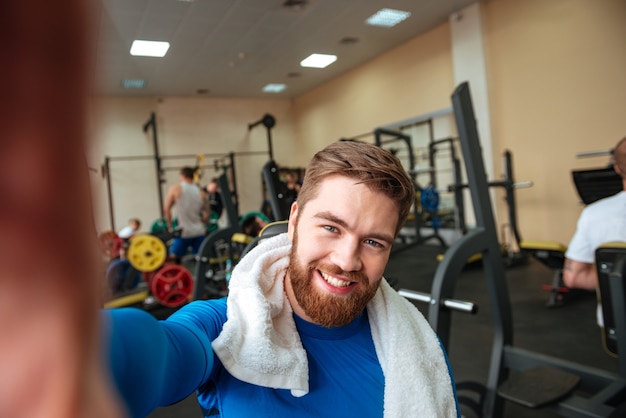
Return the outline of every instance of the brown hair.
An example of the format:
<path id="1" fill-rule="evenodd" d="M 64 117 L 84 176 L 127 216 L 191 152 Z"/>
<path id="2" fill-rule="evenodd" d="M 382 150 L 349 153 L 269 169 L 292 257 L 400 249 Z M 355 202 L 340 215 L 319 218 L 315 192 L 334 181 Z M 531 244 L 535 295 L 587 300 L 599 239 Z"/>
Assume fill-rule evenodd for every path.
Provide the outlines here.
<path id="1" fill-rule="evenodd" d="M 613 164 L 619 168 L 618 174 L 623 178 L 621 179 L 626 179 L 626 137 L 621 139 L 611 151 Z"/>
<path id="2" fill-rule="evenodd" d="M 328 146 L 314 155 L 306 169 L 302 187 L 297 198 L 298 206 L 301 210 L 309 200 L 315 198 L 321 183 L 326 177 L 334 175 L 342 175 L 356 180 L 360 183 L 367 184 L 371 190 L 379 191 L 394 201 L 397 205 L 399 218 L 396 230 L 396 235 L 404 223 L 415 200 L 415 192 L 413 182 L 397 158 L 388 151 L 374 145 L 355 141 L 339 141 Z"/>
<path id="3" fill-rule="evenodd" d="M 194 175 L 196 171 L 194 168 L 186 166 L 181 169 L 180 174 L 184 177 L 188 179 L 192 180 L 194 179 Z"/>

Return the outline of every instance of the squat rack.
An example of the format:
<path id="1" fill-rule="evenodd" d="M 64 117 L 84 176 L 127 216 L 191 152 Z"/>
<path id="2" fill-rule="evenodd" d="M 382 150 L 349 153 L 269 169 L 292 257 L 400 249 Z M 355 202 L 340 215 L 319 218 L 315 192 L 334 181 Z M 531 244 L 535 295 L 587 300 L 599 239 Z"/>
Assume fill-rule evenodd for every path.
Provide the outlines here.
<path id="1" fill-rule="evenodd" d="M 111 179 L 111 163 L 123 161 L 148 161 L 153 160 L 155 164 L 157 183 L 157 193 L 159 204 L 159 213 L 162 218 L 164 215 L 164 203 L 162 186 L 166 181 L 163 177 L 164 172 L 170 170 L 180 170 L 181 167 L 163 167 L 163 160 L 184 159 L 196 159 L 196 165 L 199 158 L 206 159 L 213 159 L 215 163 L 215 168 L 217 172 L 221 167 L 225 173 L 228 168 L 232 188 L 230 192 L 235 209 L 238 214 L 239 210 L 239 198 L 237 190 L 237 182 L 235 166 L 235 157 L 240 156 L 265 155 L 269 153 L 264 151 L 237 152 L 239 153 L 230 152 L 225 154 L 212 153 L 196 154 L 187 154 L 164 156 L 160 154 L 158 143 L 156 115 L 153 111 L 148 120 L 142 127 L 144 134 L 151 130 L 151 135 L 154 153 L 153 155 L 124 156 L 106 156 L 101 168 L 102 177 L 106 179 L 108 201 L 109 217 L 111 230 L 116 230 L 114 213 L 113 194 L 113 187 Z M 218 162 L 225 162 L 220 167 Z"/>
<path id="2" fill-rule="evenodd" d="M 406 145 L 409 162 L 409 174 L 412 180 L 416 192 L 423 190 L 417 181 L 417 176 L 418 172 L 415 168 L 415 158 L 412 143 L 411 136 L 400 132 L 384 128 L 378 128 L 373 131 L 375 138 L 375 145 L 381 147 L 386 144 L 400 142 Z M 432 239 L 438 240 L 441 246 L 445 248 L 447 245 L 443 239 L 439 234 L 437 228 L 432 227 L 433 233 L 427 236 L 422 236 L 421 229 L 423 225 L 422 214 L 418 209 L 418 203 L 416 198 L 413 208 L 413 213 L 415 225 L 415 233 L 416 241 L 400 247 L 395 252 L 403 250 L 415 245 L 419 245 Z M 434 177 L 433 167 L 428 170 L 432 181 Z"/>

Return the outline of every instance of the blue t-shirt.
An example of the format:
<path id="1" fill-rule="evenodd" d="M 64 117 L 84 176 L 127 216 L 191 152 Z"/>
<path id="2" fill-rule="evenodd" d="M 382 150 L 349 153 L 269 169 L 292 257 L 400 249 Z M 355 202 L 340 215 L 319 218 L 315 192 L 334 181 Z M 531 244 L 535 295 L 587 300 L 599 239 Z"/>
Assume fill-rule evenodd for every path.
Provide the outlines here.
<path id="1" fill-rule="evenodd" d="M 210 342 L 218 336 L 226 319 L 226 298 L 217 300 L 197 301 L 186 306 L 164 321 L 157 321 L 145 312 L 129 308 L 106 311 L 111 323 L 109 358 L 114 380 L 133 417 L 143 417 L 156 407 L 168 405 L 186 397 L 196 389 L 200 405 L 206 417 L 318 417 L 322 416 L 345 417 L 383 417 L 384 378 L 373 344 L 369 322 L 366 311 L 346 327 L 326 328 L 305 321 L 294 315 L 295 322 L 309 361 L 309 394 L 296 398 L 287 390 L 266 388 L 242 382 L 229 374 L 211 349 Z"/>

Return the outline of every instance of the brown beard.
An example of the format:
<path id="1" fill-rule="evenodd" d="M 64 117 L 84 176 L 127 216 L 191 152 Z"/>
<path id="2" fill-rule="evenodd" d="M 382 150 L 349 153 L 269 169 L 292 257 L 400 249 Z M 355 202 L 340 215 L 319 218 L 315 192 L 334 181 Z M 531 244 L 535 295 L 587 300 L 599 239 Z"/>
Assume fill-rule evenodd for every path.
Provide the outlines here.
<path id="1" fill-rule="evenodd" d="M 290 258 L 287 276 L 291 283 L 295 299 L 313 323 L 327 327 L 335 327 L 344 326 L 350 323 L 362 313 L 368 303 L 374 296 L 378 288 L 379 282 L 369 283 L 366 277 L 361 273 L 345 272 L 335 265 L 326 265 L 312 262 L 305 266 L 300 265 L 297 254 L 297 234 L 294 234 L 293 243 L 290 253 Z M 311 278 L 314 270 L 320 270 L 333 275 L 342 275 L 351 281 L 359 283 L 349 296 L 338 296 L 322 292 L 313 285 Z"/>

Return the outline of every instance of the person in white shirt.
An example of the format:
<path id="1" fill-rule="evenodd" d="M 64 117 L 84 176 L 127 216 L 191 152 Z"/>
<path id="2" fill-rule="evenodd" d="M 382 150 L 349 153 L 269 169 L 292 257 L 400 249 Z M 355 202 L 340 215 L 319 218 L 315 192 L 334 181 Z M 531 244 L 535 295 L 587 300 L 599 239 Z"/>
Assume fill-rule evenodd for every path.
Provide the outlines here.
<path id="1" fill-rule="evenodd" d="M 138 231 L 141 225 L 141 221 L 137 218 L 131 218 L 129 221 L 127 226 L 126 226 L 118 232 L 118 236 L 123 239 L 128 239 Z"/>
<path id="2" fill-rule="evenodd" d="M 598 279 L 595 267 L 595 250 L 604 243 L 615 241 L 626 241 L 626 136 L 616 144 L 612 151 L 613 170 L 622 177 L 623 190 L 612 196 L 604 198 L 590 204 L 584 208 L 578 220 L 576 231 L 567 249 L 563 273 L 563 281 L 567 287 L 594 290 L 598 285 Z M 598 325 L 603 326 L 601 311 L 599 306 L 598 311 Z"/>

